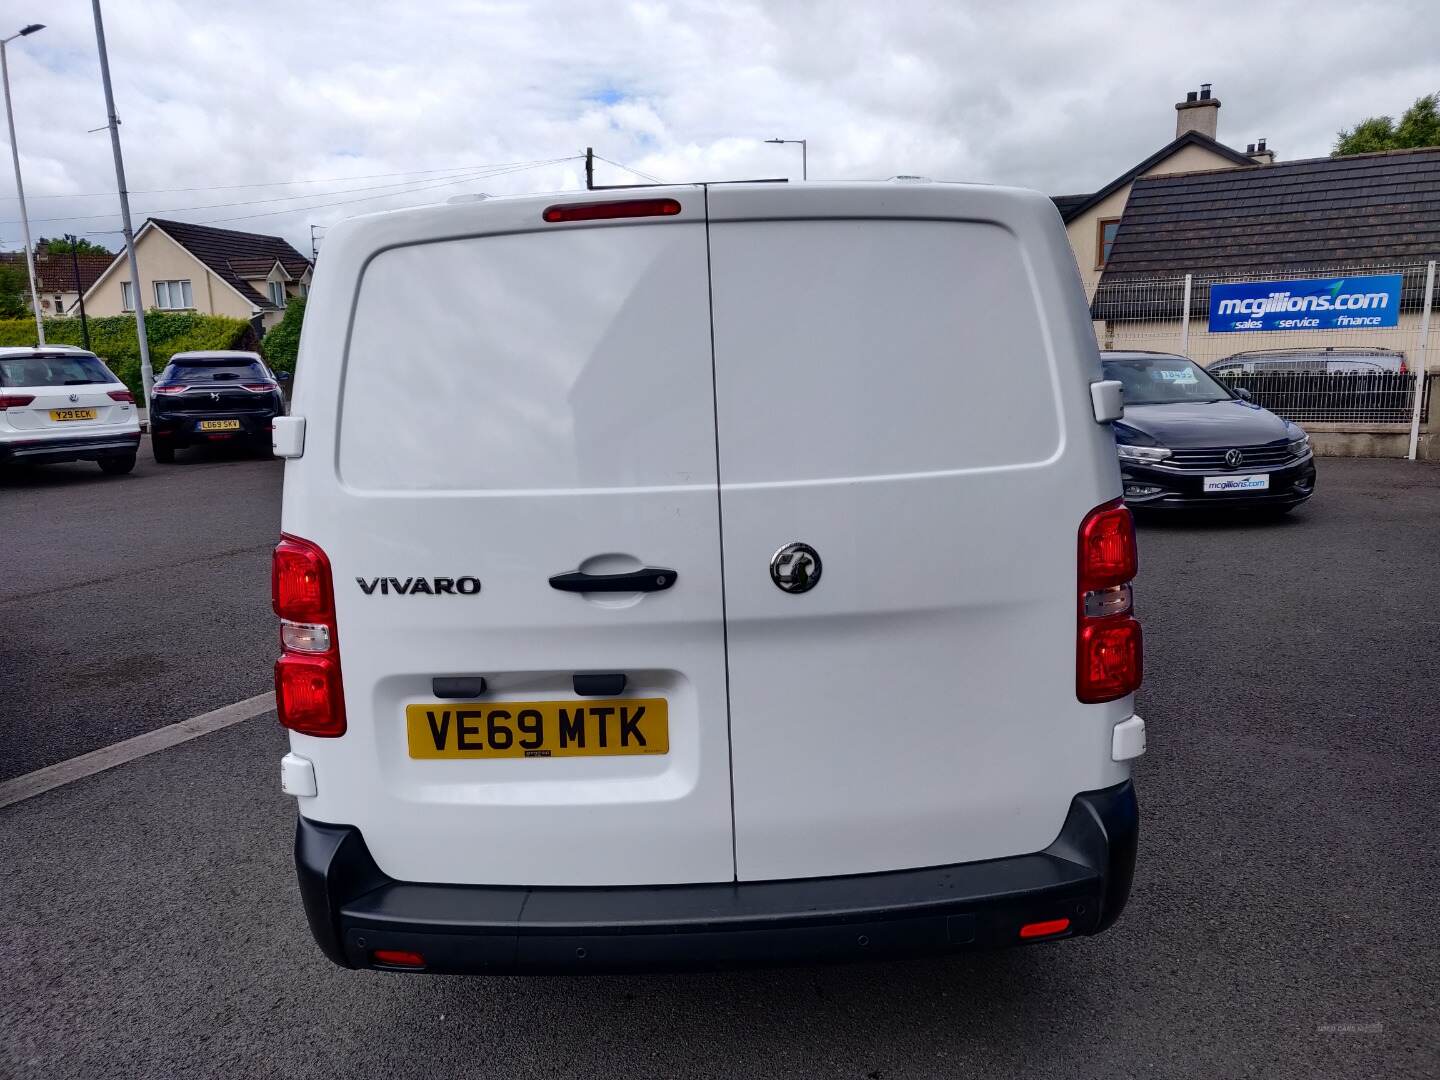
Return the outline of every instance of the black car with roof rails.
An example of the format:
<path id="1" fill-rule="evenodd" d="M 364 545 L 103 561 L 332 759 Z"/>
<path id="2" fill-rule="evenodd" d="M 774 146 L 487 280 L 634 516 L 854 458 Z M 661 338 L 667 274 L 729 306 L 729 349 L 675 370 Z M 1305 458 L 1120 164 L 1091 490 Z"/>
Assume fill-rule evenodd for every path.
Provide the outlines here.
<path id="1" fill-rule="evenodd" d="M 1315 493 L 1316 469 L 1308 436 L 1299 426 L 1251 402 L 1247 391 L 1230 389 L 1184 355 L 1137 352 L 1101 352 L 1105 378 L 1122 382 L 1124 393 L 1124 417 L 1113 424 L 1126 504 L 1135 509 L 1246 508 L 1284 514 L 1308 499 Z"/>
<path id="2" fill-rule="evenodd" d="M 289 376 L 275 376 L 257 353 L 225 351 L 175 353 L 153 387 L 149 429 L 156 462 L 171 463 L 177 450 L 208 443 L 239 443 L 259 452 L 270 453 L 272 420 L 285 412 L 280 382 Z"/>

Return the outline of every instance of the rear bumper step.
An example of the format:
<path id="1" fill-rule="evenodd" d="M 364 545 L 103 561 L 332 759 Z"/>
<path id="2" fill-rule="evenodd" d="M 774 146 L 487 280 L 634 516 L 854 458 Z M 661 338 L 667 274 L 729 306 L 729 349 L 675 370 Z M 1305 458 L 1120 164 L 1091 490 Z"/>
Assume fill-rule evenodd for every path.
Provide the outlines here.
<path id="1" fill-rule="evenodd" d="M 889 958 L 1019 944 L 1022 925 L 1068 919 L 1066 928 L 1036 940 L 1101 932 L 1117 919 L 1128 897 L 1139 829 L 1134 786 L 1129 783 L 1076 796 L 1058 838 L 1042 852 L 976 863 L 844 877 L 681 886 L 590 888 L 533 888 L 408 884 L 389 879 L 376 867 L 357 828 L 298 819 L 295 858 L 304 905 L 313 934 L 324 953 L 341 966 L 459 974 L 568 973 L 694 969 Z M 375 960 L 376 951 L 418 955 L 424 963 L 403 968 Z"/>

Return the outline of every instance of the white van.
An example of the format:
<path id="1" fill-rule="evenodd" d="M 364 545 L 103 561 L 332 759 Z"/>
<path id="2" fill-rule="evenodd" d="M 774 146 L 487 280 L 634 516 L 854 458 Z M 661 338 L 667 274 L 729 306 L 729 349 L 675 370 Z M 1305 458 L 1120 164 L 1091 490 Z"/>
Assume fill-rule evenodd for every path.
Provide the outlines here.
<path id="1" fill-rule="evenodd" d="M 282 786 L 298 798 L 297 866 L 310 927 L 326 955 L 344 967 L 438 972 L 538 972 L 699 967 L 929 953 L 1098 933 L 1116 919 L 1128 896 L 1138 831 L 1130 761 L 1144 751 L 1144 723 L 1132 710 L 1142 647 L 1129 591 L 1137 560 L 1109 420 L 1119 416 L 1119 383 L 1105 383 L 1075 263 L 1053 204 L 1039 194 L 977 185 L 895 183 L 701 185 L 488 200 L 369 216 L 332 229 L 308 305 L 291 416 L 275 418 L 274 449 L 288 460 L 273 586 L 284 651 L 276 670 L 279 719 L 292 730 Z"/>

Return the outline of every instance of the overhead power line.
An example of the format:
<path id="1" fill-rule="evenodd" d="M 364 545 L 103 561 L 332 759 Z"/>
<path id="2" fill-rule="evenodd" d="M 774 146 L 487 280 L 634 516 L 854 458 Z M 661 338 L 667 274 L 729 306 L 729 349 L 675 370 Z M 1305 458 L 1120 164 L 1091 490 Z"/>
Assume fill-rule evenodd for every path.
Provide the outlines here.
<path id="1" fill-rule="evenodd" d="M 653 183 L 660 184 L 665 182 L 649 174 L 600 155 L 595 153 L 595 158 L 633 174 Z"/>
<path id="2" fill-rule="evenodd" d="M 342 199 L 327 203 L 290 207 L 269 211 L 198 220 L 192 224 L 210 224 L 295 213 L 303 213 L 318 209 L 388 198 L 424 190 L 435 189 L 487 179 L 495 176 L 558 164 L 577 159 L 578 154 L 559 158 L 514 165 L 461 177 L 447 177 L 412 183 L 402 190 L 380 194 L 365 195 L 355 199 Z M 82 235 L 91 236 L 111 235 L 121 231 L 116 229 L 97 229 L 87 231 Z"/>
<path id="3" fill-rule="evenodd" d="M 504 168 L 534 164 L 534 161 L 484 163 L 429 170 L 411 170 L 398 172 L 321 178 L 314 178 L 233 184 L 207 185 L 161 189 L 133 189 L 130 194 L 157 194 L 219 190 L 232 190 L 320 183 L 327 183 L 406 176 L 420 177 L 445 173 L 459 173 L 492 168 Z M 55 199 L 114 196 L 114 190 L 85 193 L 44 194 L 27 196 L 32 200 L 38 198 Z M 17 196 L 0 196 L 0 199 L 14 200 Z"/>
<path id="4" fill-rule="evenodd" d="M 450 176 L 421 181 L 405 181 L 297 195 L 293 194 L 258 199 L 165 208 L 146 208 L 143 212 L 149 216 L 258 205 L 280 202 L 291 202 L 366 191 L 379 191 L 393 189 L 392 194 L 401 194 L 431 185 L 442 186 L 449 183 L 464 182 L 558 163 L 571 158 L 559 158 L 550 160 L 492 166 L 460 176 Z M 31 218 L 32 222 L 83 221 L 116 218 L 117 211 L 95 214 L 54 216 L 43 218 Z M 283 209 L 276 213 L 302 210 L 337 204 L 327 203 L 321 204 L 309 203 L 304 205 Z M 254 215 L 241 215 L 220 220 L 232 220 L 248 216 L 267 216 L 261 212 Z M 12 221 L 3 221 L 0 225 L 17 224 Z"/>

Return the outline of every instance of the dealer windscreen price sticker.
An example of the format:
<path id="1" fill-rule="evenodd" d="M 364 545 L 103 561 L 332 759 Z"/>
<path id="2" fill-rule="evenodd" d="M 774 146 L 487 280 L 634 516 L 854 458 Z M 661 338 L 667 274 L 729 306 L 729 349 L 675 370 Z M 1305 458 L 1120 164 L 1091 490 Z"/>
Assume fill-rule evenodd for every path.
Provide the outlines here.
<path id="1" fill-rule="evenodd" d="M 1338 278 L 1320 278 L 1283 281 L 1212 284 L 1210 289 L 1209 332 L 1234 332 L 1322 330 L 1392 327 L 1398 325 L 1402 280 L 1402 274 Z"/>

